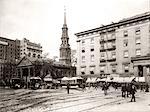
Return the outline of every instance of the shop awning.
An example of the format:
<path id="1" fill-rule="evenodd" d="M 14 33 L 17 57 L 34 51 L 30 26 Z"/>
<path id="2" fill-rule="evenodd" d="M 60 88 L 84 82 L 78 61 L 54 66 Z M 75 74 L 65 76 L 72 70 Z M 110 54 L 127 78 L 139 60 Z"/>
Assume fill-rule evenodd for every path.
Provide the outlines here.
<path id="1" fill-rule="evenodd" d="M 98 81 L 96 79 L 98 78 L 92 77 L 94 78 L 88 78 L 86 82 L 87 83 L 94 83 Z"/>
<path id="2" fill-rule="evenodd" d="M 145 77 L 136 77 L 135 80 L 137 82 L 145 82 Z"/>
<path id="3" fill-rule="evenodd" d="M 72 77 L 73 80 L 80 79 L 84 79 L 81 77 Z"/>
<path id="4" fill-rule="evenodd" d="M 52 78 L 44 78 L 44 81 L 52 81 Z"/>

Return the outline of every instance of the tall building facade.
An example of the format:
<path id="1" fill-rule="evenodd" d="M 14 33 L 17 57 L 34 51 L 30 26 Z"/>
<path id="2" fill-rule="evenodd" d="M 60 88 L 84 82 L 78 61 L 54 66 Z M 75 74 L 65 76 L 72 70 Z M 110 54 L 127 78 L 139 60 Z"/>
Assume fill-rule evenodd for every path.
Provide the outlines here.
<path id="1" fill-rule="evenodd" d="M 4 78 L 4 73 L 6 78 L 8 75 L 9 74 L 14 75 L 11 73 L 15 72 L 13 70 L 13 64 L 15 64 L 18 59 L 19 61 L 20 57 L 20 40 L 14 40 L 2 37 L 0 37 L 0 79 Z M 7 70 L 10 69 L 9 71 Z"/>
<path id="2" fill-rule="evenodd" d="M 42 46 L 39 44 L 31 42 L 27 39 L 26 38 L 22 38 L 24 39 L 20 41 L 20 56 L 22 59 L 25 55 L 26 56 L 32 59 L 32 58 L 35 59 L 40 59 L 42 56 Z"/>
<path id="3" fill-rule="evenodd" d="M 14 40 L 8 39 L 9 38 L 0 37 L 0 62 L 10 61 L 10 62 L 18 60 L 20 57 L 20 40 L 16 40 L 18 39 Z"/>
<path id="4" fill-rule="evenodd" d="M 87 76 L 91 76 L 104 77 L 110 74 L 119 74 L 120 76 L 129 75 L 133 75 L 134 73 L 133 64 L 131 61 L 131 57 L 137 57 L 144 56 L 150 53 L 150 12 L 146 12 L 148 13 L 145 13 L 128 18 L 121 20 L 118 22 L 107 25 L 104 25 L 100 27 L 81 32 L 75 34 L 77 37 L 77 75 Z"/>
<path id="5" fill-rule="evenodd" d="M 61 43 L 60 50 L 60 59 L 59 60 L 61 64 L 62 62 L 62 64 L 71 66 L 71 49 L 69 43 L 68 29 L 66 21 L 66 12 L 64 12 L 64 23 L 62 29 Z"/>

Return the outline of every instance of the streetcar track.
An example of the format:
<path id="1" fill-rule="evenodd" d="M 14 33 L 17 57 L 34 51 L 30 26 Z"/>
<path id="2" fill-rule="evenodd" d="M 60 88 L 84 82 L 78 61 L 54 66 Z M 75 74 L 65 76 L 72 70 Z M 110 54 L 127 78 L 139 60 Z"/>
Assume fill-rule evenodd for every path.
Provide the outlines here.
<path id="1" fill-rule="evenodd" d="M 68 98 L 66 99 L 70 98 L 69 99 L 74 98 L 85 96 L 87 94 L 89 94 L 89 92 L 85 93 L 84 94 L 82 93 L 77 95 L 73 94 L 70 94 L 66 97 L 66 96 L 64 98 L 64 95 L 65 95 L 67 94 L 64 94 L 60 96 L 59 94 L 55 95 L 47 96 L 48 97 L 43 97 L 44 100 L 39 101 L 28 106 L 21 108 L 18 109 L 14 112 L 17 112 L 23 110 L 24 110 L 31 107 L 31 108 L 36 106 L 40 104 L 49 101 L 47 100 L 57 100 L 57 99 L 58 98 L 54 98 L 50 99 L 52 98 L 50 97 L 59 96 L 60 98 L 59 97 L 58 101 L 62 96 L 63 99 L 65 98 Z M 14 105 L 9 105 L 2 108 L 0 108 L 1 111 L 3 109 L 12 106 L 10 107 L 17 106 L 20 104 L 16 104 Z M 87 99 L 87 97 L 83 98 L 78 99 L 78 100 L 83 99 Z M 62 103 L 60 102 L 54 102 L 56 103 L 52 103 L 55 104 Z M 33 95 L 29 94 L 31 95 L 29 96 L 35 96 Z M 66 101 L 69 102 L 71 101 L 70 99 L 70 101 Z M 72 101 L 75 101 L 77 100 L 74 100 L 73 100 Z M 74 95 L 76 96 L 71 96 Z M 43 93 L 45 93 L 44 91 Z M 35 95 L 37 95 L 36 93 Z M 95 97 L 97 97 L 96 95 Z M 49 91 L 48 92 L 49 94 Z M 44 99 L 45 98 L 47 99 Z"/>
<path id="2" fill-rule="evenodd" d="M 78 111 L 79 112 L 86 112 L 90 110 L 104 106 L 114 103 L 121 101 L 125 100 L 124 99 L 121 99 L 117 100 L 106 103 L 96 106 L 82 110 Z"/>
<path id="3" fill-rule="evenodd" d="M 53 96 L 59 96 L 60 97 L 60 95 L 54 95 L 52 96 L 52 95 L 51 96 L 45 97 L 46 99 L 32 104 L 28 106 L 17 109 L 16 112 L 18 111 L 24 110 L 31 107 L 31 108 L 34 107 L 34 106 L 43 103 L 49 100 L 57 100 L 58 98 L 57 97 L 56 98 L 53 98 L 51 99 L 51 97 L 53 97 Z M 61 95 L 62 98 L 65 98 L 65 97 L 71 99 L 71 98 L 77 98 L 77 97 L 81 97 L 82 94 L 84 96 L 82 92 L 80 95 L 72 96 L 72 95 L 66 96 L 64 97 L 64 95 L 66 95 L 66 94 Z M 15 106 L 15 105 L 11 105 L 12 107 Z M 85 93 L 85 94 L 88 94 L 88 93 Z M 16 107 L 18 104 L 16 104 Z M 49 99 L 47 99 L 49 97 Z M 73 95 L 75 95 L 73 94 Z M 6 108 L 4 107 L 4 108 Z"/>
<path id="4" fill-rule="evenodd" d="M 88 101 L 87 102 L 75 104 L 67 106 L 57 108 L 44 111 L 42 112 L 47 112 L 52 111 L 56 110 L 54 111 L 59 110 L 72 107 L 80 105 L 83 105 L 94 102 L 99 102 L 99 100 L 103 98 L 103 95 L 99 95 L 98 99 L 97 96 L 91 96 L 92 99 L 93 98 L 97 98 L 92 101 Z M 88 98 L 84 98 L 87 99 L 89 100 L 90 98 L 90 97 Z M 116 97 L 118 96 L 113 96 Z M 99 99 L 98 101 L 96 100 Z M 69 100 L 68 102 L 70 102 Z M 67 103 L 66 101 L 65 103 Z M 106 98 L 107 98 L 107 97 L 106 96 Z M 79 100 L 79 99 L 78 98 L 78 100 Z"/>

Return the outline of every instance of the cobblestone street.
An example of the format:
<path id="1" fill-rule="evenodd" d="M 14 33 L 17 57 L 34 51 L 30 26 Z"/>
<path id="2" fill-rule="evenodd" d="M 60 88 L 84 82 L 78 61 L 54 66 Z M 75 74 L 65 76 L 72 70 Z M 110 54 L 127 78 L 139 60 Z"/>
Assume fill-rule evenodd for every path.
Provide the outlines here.
<path id="1" fill-rule="evenodd" d="M 120 90 L 116 91 L 112 88 L 108 91 L 108 95 L 104 96 L 103 91 L 102 92 L 100 88 L 96 89 L 92 88 L 84 91 L 83 91 L 79 89 L 72 89 L 70 90 L 70 94 L 68 96 L 66 89 L 48 90 L 44 89 L 38 90 L 28 90 L 24 89 L 14 90 L 4 90 L 0 92 L 0 98 L 1 96 L 0 105 L 0 111 L 3 112 L 101 112 L 99 111 L 108 112 L 149 112 L 150 110 L 150 93 L 141 92 L 137 92 L 136 97 L 136 101 L 138 102 L 129 102 L 131 98 L 122 98 L 121 96 L 121 92 Z"/>

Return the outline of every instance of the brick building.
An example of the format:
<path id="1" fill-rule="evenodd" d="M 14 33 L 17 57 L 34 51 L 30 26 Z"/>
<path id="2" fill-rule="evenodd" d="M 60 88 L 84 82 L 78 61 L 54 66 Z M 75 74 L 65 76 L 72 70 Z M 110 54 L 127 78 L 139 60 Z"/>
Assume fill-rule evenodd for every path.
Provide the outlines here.
<path id="1" fill-rule="evenodd" d="M 8 65 L 10 68 L 12 63 L 13 64 L 18 60 L 20 59 L 20 40 L 14 40 L 2 37 L 0 37 L 0 79 L 1 79 L 3 74 L 4 74 L 5 71 L 7 75 L 8 74 L 10 74 L 8 73 L 12 71 L 4 70 L 4 68 L 8 68 Z"/>
<path id="2" fill-rule="evenodd" d="M 150 53 L 150 12 L 140 14 L 132 17 L 121 20 L 118 22 L 106 25 L 103 25 L 100 27 L 77 33 L 75 34 L 77 37 L 77 58 L 78 56 L 77 63 L 77 75 L 88 76 L 98 77 L 101 76 L 107 76 L 107 75 L 116 73 L 120 75 L 121 76 L 127 75 L 131 76 L 135 73 L 134 69 L 134 65 L 131 61 L 131 57 L 137 57 L 144 56 Z"/>

